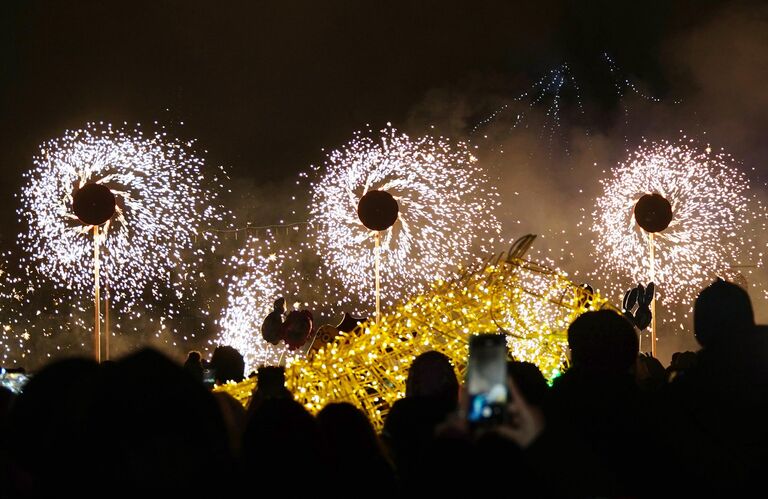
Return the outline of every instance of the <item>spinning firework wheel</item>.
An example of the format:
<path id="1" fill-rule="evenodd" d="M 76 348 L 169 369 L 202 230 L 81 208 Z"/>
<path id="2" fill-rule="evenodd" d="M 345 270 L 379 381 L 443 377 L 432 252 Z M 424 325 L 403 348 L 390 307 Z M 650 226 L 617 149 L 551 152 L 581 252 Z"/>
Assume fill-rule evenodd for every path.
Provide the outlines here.
<path id="1" fill-rule="evenodd" d="M 746 260 L 758 267 L 763 256 L 754 243 L 758 232 L 765 227 L 765 209 L 750 191 L 749 181 L 728 155 L 715 153 L 709 148 L 700 151 L 688 141 L 675 144 L 664 142 L 641 145 L 630 157 L 611 172 L 611 176 L 603 181 L 603 193 L 596 201 L 596 209 L 592 215 L 592 230 L 595 234 L 594 256 L 606 264 L 606 270 L 619 276 L 613 292 L 626 291 L 626 278 L 630 279 L 633 286 L 640 282 L 654 282 L 660 290 L 653 303 L 690 305 L 697 292 L 715 277 L 741 264 L 740 260 Z M 656 350 L 657 313 L 653 313 L 651 329 L 653 355 Z"/>
<path id="2" fill-rule="evenodd" d="M 222 211 L 216 200 L 216 191 L 206 190 L 202 184 L 210 179 L 202 173 L 204 162 L 191 151 L 192 143 L 172 140 L 164 133 L 145 133 L 138 129 L 115 129 L 108 125 L 88 124 L 84 129 L 68 131 L 61 137 L 43 143 L 33 161 L 33 168 L 26 173 L 19 213 L 28 230 L 20 235 L 20 242 L 34 266 L 57 286 L 67 288 L 74 303 L 92 288 L 94 273 L 107 270 L 109 274 L 109 290 L 121 311 L 133 313 L 142 298 L 151 293 L 153 300 L 145 304 L 149 307 L 158 302 L 164 303 L 164 314 L 175 315 L 174 305 L 195 294 L 194 279 L 202 277 L 199 268 L 203 261 L 204 250 L 193 248 L 201 225 L 222 218 Z M 170 289 L 175 300 L 162 300 L 162 295 Z M 94 243 L 82 235 L 94 232 Z"/>
<path id="3" fill-rule="evenodd" d="M 423 292 L 432 281 L 452 277 L 459 266 L 472 263 L 476 252 L 490 251 L 484 245 L 498 235 L 500 228 L 494 214 L 498 196 L 466 143 L 428 136 L 412 138 L 389 127 L 378 132 L 357 133 L 352 141 L 328 154 L 324 164 L 316 168 L 310 210 L 310 222 L 316 232 L 315 251 L 323 260 L 323 268 L 330 278 L 341 282 L 350 299 L 370 303 L 377 292 L 370 287 L 370 274 L 378 262 L 383 279 L 379 289 L 385 305 L 392 305 L 399 299 Z M 370 238 L 379 250 L 370 252 Z"/>

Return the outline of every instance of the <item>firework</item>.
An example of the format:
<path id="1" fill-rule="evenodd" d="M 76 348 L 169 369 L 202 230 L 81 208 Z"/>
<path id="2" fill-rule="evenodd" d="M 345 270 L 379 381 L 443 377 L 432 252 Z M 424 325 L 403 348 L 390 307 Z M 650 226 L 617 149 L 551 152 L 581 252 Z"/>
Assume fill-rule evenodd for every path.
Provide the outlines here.
<path id="1" fill-rule="evenodd" d="M 80 292 L 93 290 L 93 238 L 89 232 L 92 227 L 83 225 L 73 213 L 73 193 L 88 182 L 105 185 L 114 193 L 117 203 L 116 215 L 102 227 L 100 265 L 113 301 L 129 308 L 139 296 L 148 291 L 156 301 L 164 289 L 172 288 L 176 301 L 191 293 L 190 279 L 202 277 L 198 268 L 203 256 L 203 249 L 193 249 L 200 225 L 222 217 L 215 202 L 215 193 L 203 187 L 204 160 L 192 153 L 192 143 L 169 139 L 166 133 L 145 134 L 138 129 L 130 130 L 116 129 L 109 125 L 88 124 L 85 129 L 68 131 L 62 137 L 44 143 L 33 160 L 34 168 L 26 174 L 26 184 L 22 190 L 20 216 L 30 229 L 20 237 L 23 246 L 39 270 L 61 287 Z"/>
<path id="2" fill-rule="evenodd" d="M 213 344 L 228 345 L 234 347 L 243 355 L 248 373 L 263 365 L 277 365 L 282 357 L 287 354 L 287 348 L 283 342 L 276 346 L 264 340 L 261 333 L 261 326 L 264 319 L 273 309 L 273 302 L 279 297 L 286 297 L 286 287 L 281 276 L 288 253 L 268 238 L 262 239 L 251 237 L 238 255 L 231 257 L 228 262 L 229 276 L 219 282 L 225 287 L 227 295 L 227 305 L 218 323 L 220 334 Z"/>
<path id="3" fill-rule="evenodd" d="M 374 256 L 374 233 L 363 226 L 357 215 L 358 201 L 369 190 L 387 190 L 399 204 L 399 218 L 391 228 L 382 232 L 381 243 L 382 295 L 385 303 L 391 305 L 396 299 L 419 292 L 427 283 L 450 276 L 458 264 L 466 263 L 473 251 L 473 244 L 482 244 L 485 237 L 496 234 L 499 229 L 493 210 L 498 203 L 498 196 L 479 167 L 467 144 L 428 136 L 414 139 L 390 127 L 380 130 L 380 135 L 356 133 L 354 139 L 343 147 L 330 153 L 322 167 L 318 169 L 310 206 L 311 222 L 316 233 L 316 251 L 323 258 L 332 277 L 338 276 L 346 289 L 355 298 L 370 304 L 373 294 Z"/>
<path id="4" fill-rule="evenodd" d="M 701 151 L 691 141 L 674 144 L 667 142 L 643 144 L 603 182 L 603 194 L 597 199 L 593 222 L 595 255 L 604 261 L 621 284 L 615 283 L 615 292 L 651 280 L 649 236 L 636 222 L 633 209 L 640 196 L 658 193 L 670 202 L 673 216 L 668 228 L 654 234 L 655 259 L 654 264 L 654 279 L 659 287 L 659 297 L 663 303 L 690 304 L 696 292 L 716 276 L 728 277 L 743 266 L 760 267 L 762 254 L 756 248 L 756 233 L 765 230 L 766 210 L 750 191 L 748 179 L 729 155 L 713 153 L 709 147 Z"/>

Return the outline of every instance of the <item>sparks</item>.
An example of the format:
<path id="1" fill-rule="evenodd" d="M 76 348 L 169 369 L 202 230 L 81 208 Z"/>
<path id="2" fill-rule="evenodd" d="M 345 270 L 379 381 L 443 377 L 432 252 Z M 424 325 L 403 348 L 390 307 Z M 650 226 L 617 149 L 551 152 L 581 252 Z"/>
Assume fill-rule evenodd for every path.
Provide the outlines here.
<path id="1" fill-rule="evenodd" d="M 287 355 L 287 347 L 282 343 L 276 346 L 269 343 L 263 339 L 260 328 L 264 319 L 272 310 L 274 301 L 279 297 L 285 295 L 285 287 L 281 278 L 281 272 L 286 255 L 286 251 L 274 248 L 275 244 L 270 240 L 251 237 L 240 252 L 227 261 L 228 276 L 220 282 L 227 290 L 227 304 L 218 323 L 221 332 L 212 344 L 228 345 L 237 349 L 244 357 L 247 373 L 265 365 L 278 365 L 281 357 Z"/>
<path id="2" fill-rule="evenodd" d="M 72 211 L 73 193 L 86 183 L 97 183 L 110 187 L 117 200 L 116 214 L 102 229 L 100 265 L 114 303 L 129 309 L 143 293 L 149 291 L 156 300 L 164 289 L 171 289 L 177 301 L 194 292 L 193 287 L 188 285 L 203 257 L 203 249 L 195 249 L 193 244 L 202 221 L 222 218 L 215 201 L 215 192 L 204 189 L 204 160 L 194 154 L 190 143 L 169 139 L 166 133 L 147 134 L 137 129 L 127 130 L 89 123 L 84 129 L 68 131 L 61 137 L 44 143 L 33 160 L 34 167 L 26 175 L 26 184 L 22 189 L 20 216 L 28 226 L 28 232 L 21 234 L 20 243 L 40 271 L 58 285 L 84 295 L 93 288 L 93 237 Z"/>
<path id="3" fill-rule="evenodd" d="M 594 255 L 605 262 L 621 282 L 614 291 L 626 289 L 638 282 L 649 282 L 650 276 L 649 234 L 642 230 L 635 221 L 633 207 L 643 194 L 659 193 L 672 205 L 673 218 L 668 228 L 654 235 L 655 253 L 655 280 L 658 286 L 660 299 L 663 303 L 690 305 L 697 291 L 717 276 L 732 278 L 741 266 L 762 266 L 762 255 L 756 249 L 756 233 L 765 230 L 766 211 L 750 190 L 749 181 L 730 156 L 701 151 L 689 141 L 676 144 L 665 142 L 642 145 L 603 182 L 603 193 L 596 201 L 592 229 L 595 234 Z"/>
<path id="4" fill-rule="evenodd" d="M 401 297 L 413 295 L 424 289 L 427 283 L 449 277 L 458 264 L 466 263 L 474 252 L 473 245 L 481 246 L 488 236 L 498 234 L 499 226 L 493 211 L 498 204 L 498 194 L 476 162 L 466 142 L 452 142 L 443 137 L 435 138 L 429 136 L 413 139 L 389 126 L 376 136 L 369 130 L 367 134 L 358 132 L 348 144 L 328 154 L 326 161 L 317 171 L 310 208 L 311 222 L 317 234 L 316 251 L 323 258 L 332 277 L 338 276 L 349 294 L 370 303 L 373 295 L 374 233 L 365 228 L 359 220 L 356 211 L 359 200 L 367 191 L 375 189 L 387 191 L 397 200 L 400 212 L 396 224 L 381 234 L 382 301 L 389 306 Z"/>

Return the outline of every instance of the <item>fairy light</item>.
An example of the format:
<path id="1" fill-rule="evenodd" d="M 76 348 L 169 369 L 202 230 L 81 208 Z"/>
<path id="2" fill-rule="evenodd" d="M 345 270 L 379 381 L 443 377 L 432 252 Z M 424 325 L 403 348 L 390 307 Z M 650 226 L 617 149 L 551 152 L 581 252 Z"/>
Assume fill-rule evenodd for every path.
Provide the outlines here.
<path id="1" fill-rule="evenodd" d="M 334 341 L 307 357 L 294 358 L 286 372 L 287 385 L 297 399 L 314 413 L 332 401 L 349 401 L 364 410 L 375 425 L 380 429 L 392 403 L 404 395 L 408 369 L 415 356 L 429 350 L 440 350 L 451 359 L 459 377 L 463 379 L 470 335 L 478 333 L 507 332 L 511 357 L 535 362 L 549 379 L 558 376 L 566 359 L 567 327 L 579 315 L 587 310 L 610 307 L 601 297 L 572 282 L 560 271 L 506 253 L 461 278 L 437 281 L 427 292 L 413 298 L 384 314 L 379 324 L 369 322 L 361 326 L 361 331 L 339 335 Z M 256 382 L 251 379 L 239 384 L 229 384 L 216 388 L 230 393 L 246 405 Z"/>

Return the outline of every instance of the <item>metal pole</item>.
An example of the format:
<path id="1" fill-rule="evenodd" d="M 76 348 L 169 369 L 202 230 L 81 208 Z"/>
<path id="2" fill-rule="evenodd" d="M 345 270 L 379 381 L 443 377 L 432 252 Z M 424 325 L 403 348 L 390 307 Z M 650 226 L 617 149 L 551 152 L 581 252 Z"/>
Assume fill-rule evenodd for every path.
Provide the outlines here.
<path id="1" fill-rule="evenodd" d="M 651 353 L 652 357 L 656 358 L 656 315 L 656 297 L 655 299 L 657 284 L 655 281 L 655 253 L 654 234 L 649 232 L 650 279 L 654 284 L 654 294 L 651 303 L 651 313 L 652 317 L 651 322 Z"/>
<path id="2" fill-rule="evenodd" d="M 110 339 L 109 324 L 109 290 L 108 283 L 105 278 L 105 318 L 104 322 L 105 330 L 104 334 L 105 338 L 105 359 L 108 360 L 110 359 L 110 348 L 109 343 Z"/>
<path id="3" fill-rule="evenodd" d="M 376 319 L 376 323 L 378 326 L 380 319 L 380 231 L 377 231 L 375 235 L 375 285 Z"/>
<path id="4" fill-rule="evenodd" d="M 100 313 L 100 297 L 99 274 L 99 229 L 98 225 L 94 225 L 94 303 L 95 307 L 94 314 L 94 346 L 95 358 L 97 362 L 101 362 Z"/>

